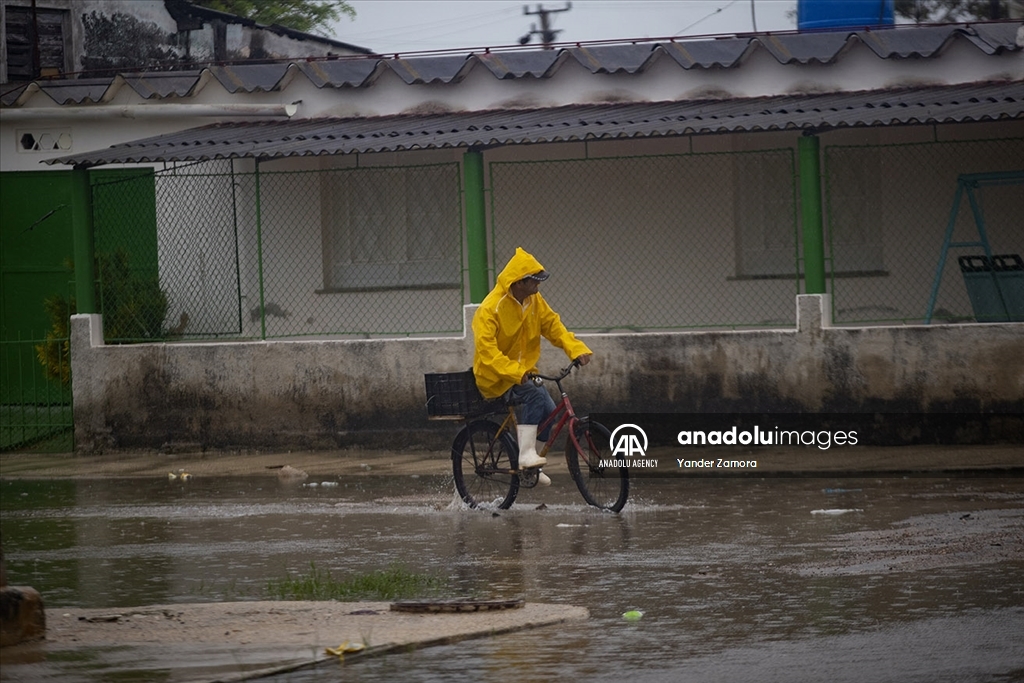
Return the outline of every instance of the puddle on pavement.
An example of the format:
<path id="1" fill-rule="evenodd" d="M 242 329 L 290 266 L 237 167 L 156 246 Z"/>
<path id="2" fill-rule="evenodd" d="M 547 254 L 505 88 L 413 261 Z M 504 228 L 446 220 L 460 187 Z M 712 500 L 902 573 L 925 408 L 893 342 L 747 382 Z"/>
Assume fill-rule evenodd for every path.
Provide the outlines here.
<path id="1" fill-rule="evenodd" d="M 199 478 L 188 480 L 0 481 L 0 522 L 9 577 L 42 592 L 50 618 L 59 618 L 60 606 L 123 607 L 151 604 L 266 599 L 267 583 L 315 566 L 339 578 L 395 565 L 445 578 L 451 594 L 583 605 L 591 611 L 591 620 L 352 663 L 345 667 L 294 672 L 271 680 L 298 682 L 326 680 L 477 681 L 491 675 L 535 681 L 585 677 L 594 681 L 818 680 L 985 681 L 1024 675 L 1024 644 L 1010 634 L 1024 633 L 1024 477 L 647 479 L 636 481 L 626 511 L 616 516 L 585 507 L 567 474 L 557 474 L 551 489 L 524 491 L 510 511 L 469 510 L 455 500 L 449 478 L 367 476 L 309 486 L 281 483 L 273 477 Z M 92 651 L 97 660 L 76 669 L 81 680 L 104 680 L 115 654 Z M 642 610 L 643 618 L 629 623 L 621 617 L 628 610 Z"/>

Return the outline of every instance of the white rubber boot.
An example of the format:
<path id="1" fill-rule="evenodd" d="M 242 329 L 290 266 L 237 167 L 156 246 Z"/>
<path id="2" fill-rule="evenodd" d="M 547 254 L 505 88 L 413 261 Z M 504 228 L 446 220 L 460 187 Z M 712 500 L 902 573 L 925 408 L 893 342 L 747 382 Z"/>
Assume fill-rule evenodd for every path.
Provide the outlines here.
<path id="1" fill-rule="evenodd" d="M 519 468 L 524 469 L 540 467 L 546 464 L 546 459 L 539 456 L 536 451 L 535 444 L 538 427 L 537 425 L 517 425 L 517 434 L 520 451 L 519 458 Z"/>

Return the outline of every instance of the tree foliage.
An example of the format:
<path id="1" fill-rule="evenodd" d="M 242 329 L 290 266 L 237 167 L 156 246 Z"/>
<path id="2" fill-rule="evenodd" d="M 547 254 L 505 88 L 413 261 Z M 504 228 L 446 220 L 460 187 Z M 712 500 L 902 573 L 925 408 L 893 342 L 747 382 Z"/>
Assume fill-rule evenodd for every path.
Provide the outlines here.
<path id="1" fill-rule="evenodd" d="M 244 17 L 266 25 L 276 24 L 299 31 L 327 36 L 333 35 L 332 23 L 340 20 L 342 16 L 355 17 L 355 10 L 345 0 L 190 0 L 195 5 Z"/>
<path id="2" fill-rule="evenodd" d="M 1008 0 L 895 0 L 895 12 L 897 16 L 918 23 L 948 23 L 1005 18 L 1009 15 Z"/>

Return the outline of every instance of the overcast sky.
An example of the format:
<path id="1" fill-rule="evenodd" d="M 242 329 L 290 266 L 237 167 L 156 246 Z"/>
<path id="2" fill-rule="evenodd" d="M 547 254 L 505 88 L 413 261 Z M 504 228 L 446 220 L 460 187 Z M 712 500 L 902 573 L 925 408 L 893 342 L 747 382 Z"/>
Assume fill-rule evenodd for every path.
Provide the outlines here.
<path id="1" fill-rule="evenodd" d="M 524 14 L 524 7 L 535 13 L 539 7 L 551 10 L 563 9 L 567 4 L 564 0 L 539 3 L 503 0 L 348 0 L 358 14 L 352 22 L 346 18 L 337 23 L 336 39 L 383 53 L 408 52 L 515 45 L 533 26 L 540 27 L 540 16 Z M 795 30 L 795 16 L 786 16 L 795 10 L 797 0 L 573 0 L 569 11 L 549 15 L 552 29 L 561 30 L 556 39 L 561 42 L 667 37 L 750 32 L 755 28 L 759 31 Z"/>

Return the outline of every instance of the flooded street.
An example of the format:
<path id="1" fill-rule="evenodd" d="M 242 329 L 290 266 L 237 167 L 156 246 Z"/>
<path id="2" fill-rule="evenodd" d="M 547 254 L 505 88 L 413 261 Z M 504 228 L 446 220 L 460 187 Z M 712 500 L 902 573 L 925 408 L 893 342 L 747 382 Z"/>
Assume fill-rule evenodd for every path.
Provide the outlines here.
<path id="1" fill-rule="evenodd" d="M 104 607 L 266 599 L 267 583 L 317 567 L 339 578 L 395 565 L 444 579 L 446 595 L 582 605 L 592 618 L 543 628 L 281 675 L 273 681 L 477 681 L 487 679 L 660 682 L 665 681 L 1024 681 L 1024 476 L 636 479 L 627 508 L 617 516 L 586 507 L 566 472 L 555 472 L 551 489 L 523 491 L 511 511 L 470 510 L 454 500 L 451 478 L 437 475 L 312 478 L 305 484 L 284 484 L 271 476 L 204 477 L 185 482 L 154 479 L 14 480 L 0 482 L 4 552 L 12 581 L 41 591 L 49 619 L 60 619 L 61 607 Z M 622 615 L 631 609 L 643 612 L 640 620 L 626 621 Z"/>

